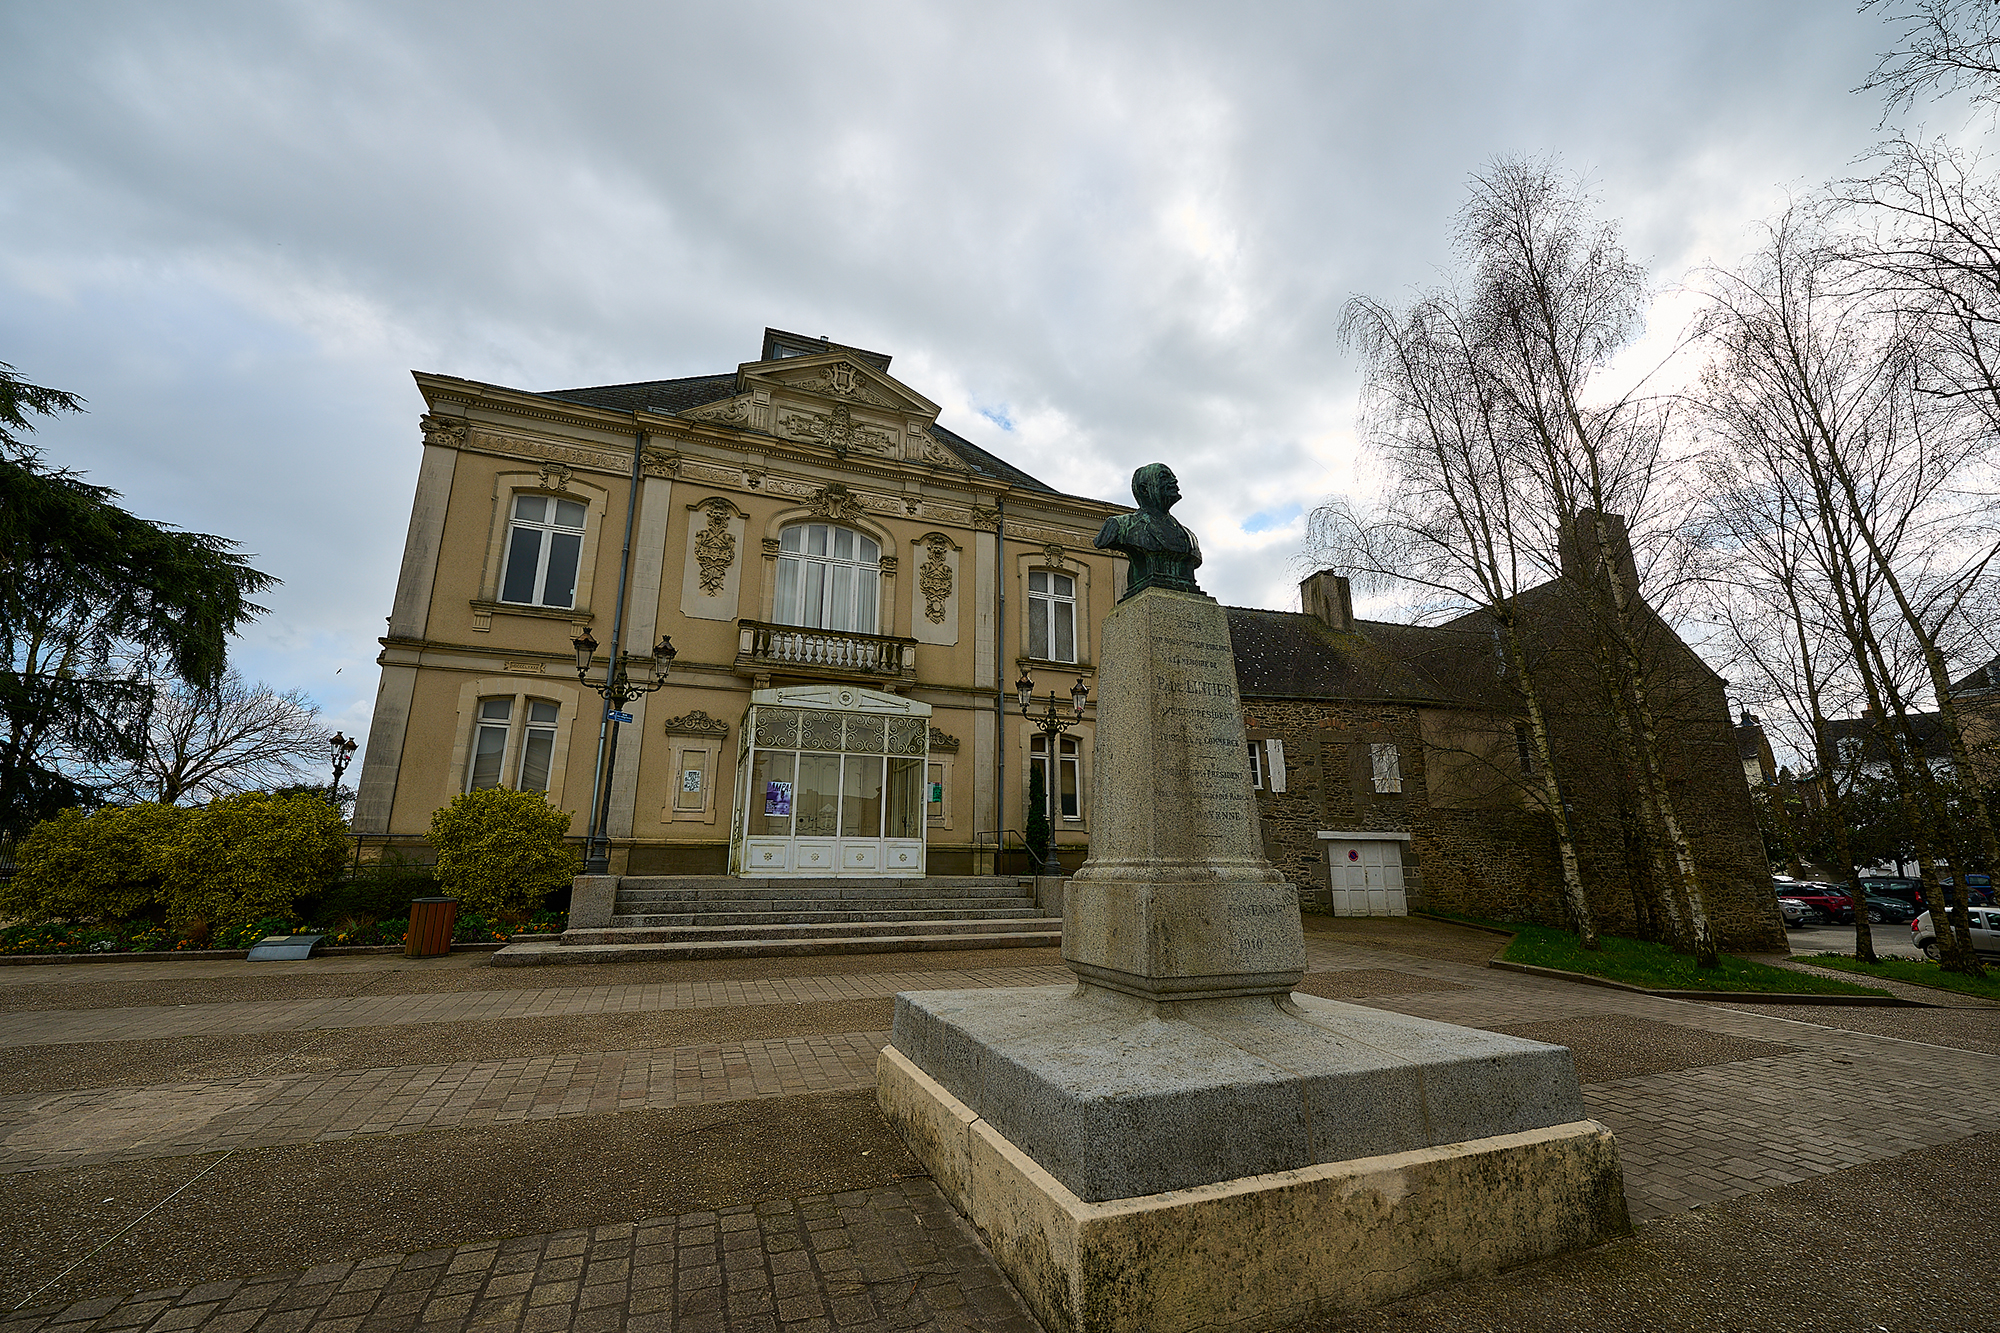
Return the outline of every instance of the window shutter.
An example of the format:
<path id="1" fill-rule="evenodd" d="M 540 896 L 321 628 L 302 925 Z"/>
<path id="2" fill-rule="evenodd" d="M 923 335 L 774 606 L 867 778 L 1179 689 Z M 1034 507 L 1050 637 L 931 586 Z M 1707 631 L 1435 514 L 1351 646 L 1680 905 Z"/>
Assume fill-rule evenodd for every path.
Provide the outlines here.
<path id="1" fill-rule="evenodd" d="M 1268 789 L 1276 794 L 1287 791 L 1283 740 L 1276 738 L 1271 738 L 1264 741 L 1267 763 Z"/>

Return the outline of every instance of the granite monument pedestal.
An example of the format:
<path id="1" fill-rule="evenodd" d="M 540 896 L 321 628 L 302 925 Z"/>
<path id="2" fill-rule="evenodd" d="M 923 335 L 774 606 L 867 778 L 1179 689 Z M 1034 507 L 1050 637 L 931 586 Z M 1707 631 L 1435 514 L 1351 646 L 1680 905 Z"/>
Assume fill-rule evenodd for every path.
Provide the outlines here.
<path id="1" fill-rule="evenodd" d="M 1094 766 L 1092 856 L 1071 882 L 1064 920 L 1064 959 L 1079 979 L 1073 986 L 899 994 L 892 1038 L 877 1067 L 883 1110 L 1051 1330 L 1277 1328 L 1315 1311 L 1358 1310 L 1446 1280 L 1485 1273 L 1608 1238 L 1629 1229 L 1612 1135 L 1588 1118 L 1567 1049 L 1290 993 L 1306 967 L 1296 893 L 1262 856 L 1226 620 L 1220 605 L 1200 594 L 1155 585 L 1122 602 L 1104 622 Z"/>

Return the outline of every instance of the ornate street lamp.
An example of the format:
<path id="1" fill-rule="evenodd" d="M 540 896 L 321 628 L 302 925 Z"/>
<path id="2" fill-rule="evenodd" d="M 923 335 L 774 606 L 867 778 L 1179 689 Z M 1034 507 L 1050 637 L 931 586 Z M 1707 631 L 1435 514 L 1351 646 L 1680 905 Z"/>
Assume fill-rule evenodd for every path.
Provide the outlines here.
<path id="1" fill-rule="evenodd" d="M 357 745 L 355 740 L 347 738 L 337 730 L 329 740 L 333 780 L 329 790 L 329 800 L 337 809 L 340 805 L 339 794 L 340 781 L 350 762 Z"/>
<path id="2" fill-rule="evenodd" d="M 1049 780 L 1044 786 L 1051 837 L 1058 824 L 1057 809 L 1057 792 L 1060 781 L 1060 738 L 1083 717 L 1089 692 L 1080 675 L 1069 693 L 1073 716 L 1065 717 L 1061 715 L 1057 696 L 1053 689 L 1048 693 L 1041 716 L 1037 717 L 1031 711 L 1034 687 L 1032 679 L 1025 671 L 1014 684 L 1024 717 L 1043 735 Z"/>
<path id="3" fill-rule="evenodd" d="M 603 770 L 601 799 L 593 812 L 587 840 L 584 874 L 596 875 L 608 874 L 608 817 L 619 724 L 632 719 L 622 711 L 626 703 L 664 687 L 676 653 L 669 636 L 663 635 L 647 659 L 630 653 L 608 666 L 603 684 L 594 686 L 587 678 L 598 644 L 587 627 L 572 642 L 576 655 L 579 682 L 604 698 L 609 732 L 608 755 Z"/>

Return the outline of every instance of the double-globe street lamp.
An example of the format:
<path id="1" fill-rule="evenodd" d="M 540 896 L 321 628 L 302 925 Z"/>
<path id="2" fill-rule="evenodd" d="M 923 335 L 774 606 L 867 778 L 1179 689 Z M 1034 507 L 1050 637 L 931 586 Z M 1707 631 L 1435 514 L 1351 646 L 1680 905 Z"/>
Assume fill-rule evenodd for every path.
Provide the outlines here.
<path id="1" fill-rule="evenodd" d="M 338 809 L 341 803 L 339 793 L 341 779 L 349 764 L 358 742 L 345 736 L 338 730 L 329 739 L 333 780 L 329 790 L 329 802 Z"/>
<path id="2" fill-rule="evenodd" d="M 586 678 L 599 645 L 587 628 L 572 641 L 575 650 L 579 682 L 605 699 L 605 719 L 609 727 L 608 754 L 600 777 L 601 797 L 593 811 L 587 841 L 584 874 L 597 875 L 608 874 L 608 815 L 616 753 L 619 724 L 633 719 L 622 711 L 627 702 L 662 688 L 677 653 L 664 633 L 648 659 L 627 653 L 608 665 L 603 685 L 592 685 Z M 628 670 L 628 664 L 649 675 L 643 680 L 634 680 Z"/>
<path id="3" fill-rule="evenodd" d="M 1046 813 L 1051 837 L 1050 853 L 1052 860 L 1054 831 L 1058 826 L 1057 799 L 1060 782 L 1060 738 L 1083 717 L 1089 693 L 1080 675 L 1069 693 L 1074 716 L 1060 716 L 1057 696 L 1052 688 L 1046 699 L 1043 713 L 1039 718 L 1031 714 L 1035 682 L 1025 671 L 1015 685 L 1023 716 L 1044 736 L 1044 751 L 1047 764 L 1045 788 Z M 1039 873 L 1042 868 L 1040 852 L 1035 852 Z"/>

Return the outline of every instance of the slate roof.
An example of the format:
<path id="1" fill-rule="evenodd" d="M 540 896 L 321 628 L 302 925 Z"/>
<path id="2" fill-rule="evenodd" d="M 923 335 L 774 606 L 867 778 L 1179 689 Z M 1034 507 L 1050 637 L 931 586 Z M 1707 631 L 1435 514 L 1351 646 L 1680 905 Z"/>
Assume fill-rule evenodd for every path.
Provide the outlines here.
<path id="1" fill-rule="evenodd" d="M 724 374 L 622 384 L 542 391 L 539 396 L 622 412 L 642 410 L 673 414 L 732 397 L 737 392 L 735 371 Z M 1056 495 L 1065 494 L 946 428 L 932 424 L 929 433 L 966 462 L 973 472 L 1000 480 L 1013 487 Z"/>
<path id="2" fill-rule="evenodd" d="M 1844 740 L 1860 741 L 1859 761 L 1863 763 L 1888 763 L 1888 752 L 1882 736 L 1870 717 L 1827 721 L 1824 731 L 1838 754 Z M 1923 757 L 1932 761 L 1948 760 L 1951 756 L 1949 743 L 1938 714 L 1931 712 L 1914 712 L 1907 715 L 1910 731 Z"/>
<path id="3" fill-rule="evenodd" d="M 1236 661 L 1239 691 L 1245 697 L 1417 701 L 1512 711 L 1518 702 L 1500 670 L 1497 643 L 1490 634 L 1471 630 L 1356 620 L 1354 632 L 1339 633 L 1317 618 L 1303 613 L 1231 607 L 1226 610 Z"/>
<path id="4" fill-rule="evenodd" d="M 724 374 L 540 392 L 540 396 L 623 412 L 644 410 L 669 414 L 734 396 L 737 373 L 733 371 Z"/>
<path id="5" fill-rule="evenodd" d="M 1978 691 L 2000 689 L 2000 655 L 1976 669 L 1963 678 L 1951 684 L 1950 691 L 1953 695 Z"/>

